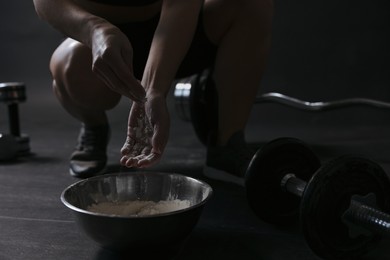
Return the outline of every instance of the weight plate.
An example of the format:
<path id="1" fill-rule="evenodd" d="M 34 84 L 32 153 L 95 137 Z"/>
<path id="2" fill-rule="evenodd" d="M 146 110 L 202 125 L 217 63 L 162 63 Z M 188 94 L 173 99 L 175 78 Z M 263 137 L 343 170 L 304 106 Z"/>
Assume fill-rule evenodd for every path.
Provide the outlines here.
<path id="1" fill-rule="evenodd" d="M 256 215 L 261 219 L 269 223 L 281 225 L 286 225 L 297 221 L 298 217 L 300 198 L 282 189 L 281 184 L 281 180 L 286 174 L 293 173 L 298 178 L 308 181 L 312 175 L 320 166 L 320 161 L 310 148 L 303 142 L 294 138 L 280 138 L 270 142 L 259 149 L 251 161 L 247 171 L 245 183 L 247 198 L 250 206 Z"/>
<path id="2" fill-rule="evenodd" d="M 350 237 L 348 226 L 342 221 L 341 217 L 350 204 L 352 195 L 365 196 L 370 193 L 375 194 L 379 209 L 386 212 L 390 207 L 390 181 L 383 169 L 376 163 L 371 160 L 350 155 L 338 158 L 324 165 L 315 173 L 308 183 L 304 192 L 301 202 L 301 225 L 303 233 L 310 248 L 319 256 L 325 259 L 355 259 L 370 250 L 377 242 L 380 237 L 375 235 L 361 235 L 354 238 Z"/>
<path id="3" fill-rule="evenodd" d="M 3 82 L 5 83 L 0 83 L 0 102 L 9 103 L 18 103 L 26 101 L 26 99 L 25 84 L 21 82 Z"/>
<path id="4" fill-rule="evenodd" d="M 26 134 L 22 134 L 19 136 L 15 137 L 18 144 L 18 155 L 26 155 L 30 154 L 30 139 L 28 135 Z"/>
<path id="5" fill-rule="evenodd" d="M 18 143 L 16 139 L 13 135 L 9 134 L 0 134 L 0 161 L 10 161 L 16 158 L 18 151 Z"/>
<path id="6" fill-rule="evenodd" d="M 195 133 L 200 141 L 205 145 L 207 145 L 209 135 L 212 130 L 217 128 L 218 120 L 218 100 L 217 91 L 211 79 L 211 74 L 210 70 L 205 70 L 196 77 L 194 79 L 191 83 L 190 100 L 190 112 L 192 124 L 194 128 Z"/>

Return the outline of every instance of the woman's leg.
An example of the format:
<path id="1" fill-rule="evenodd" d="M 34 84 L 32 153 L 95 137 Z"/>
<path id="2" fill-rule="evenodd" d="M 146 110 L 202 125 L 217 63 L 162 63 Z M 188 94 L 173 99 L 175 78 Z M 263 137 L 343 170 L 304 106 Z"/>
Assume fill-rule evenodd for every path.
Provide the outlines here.
<path id="1" fill-rule="evenodd" d="M 50 68 L 53 78 L 53 89 L 55 94 L 62 105 L 67 112 L 80 121 L 85 124 L 91 126 L 106 124 L 107 120 L 105 111 L 110 109 L 116 106 L 120 99 L 120 95 L 112 91 L 107 87 L 93 74 L 91 62 L 92 62 L 91 51 L 85 46 L 78 42 L 68 38 L 56 49 L 52 56 L 50 63 Z"/>
<path id="2" fill-rule="evenodd" d="M 70 174 L 76 177 L 85 178 L 102 173 L 105 168 L 107 160 L 106 151 L 110 132 L 106 114 L 106 110 L 110 109 L 117 105 L 120 99 L 120 95 L 112 91 L 107 87 L 92 73 L 91 66 L 91 51 L 86 47 L 80 43 L 71 39 L 67 39 L 59 46 L 53 54 L 50 63 L 50 68 L 53 78 L 53 90 L 58 99 L 67 112 L 82 123 L 77 145 L 70 158 Z"/>
<path id="3" fill-rule="evenodd" d="M 217 144 L 224 145 L 235 132 L 244 130 L 248 120 L 263 74 L 270 46 L 272 16 L 273 10 L 273 5 L 272 0 L 245 0 L 241 1 L 233 0 L 206 0 L 204 8 L 204 18 L 205 30 L 207 35 L 211 41 L 218 45 L 217 57 L 216 58 L 213 77 L 218 93 L 219 110 L 218 135 Z"/>
<path id="4" fill-rule="evenodd" d="M 272 0 L 206 0 L 204 8 L 204 19 L 205 31 L 210 40 L 218 46 L 214 67 L 213 78 L 217 90 L 218 100 L 218 118 L 217 133 L 213 133 L 209 141 L 205 168 L 203 173 L 208 177 L 243 185 L 243 179 L 253 153 L 246 144 L 244 133 L 247 122 L 262 79 L 270 46 L 272 11 Z"/>

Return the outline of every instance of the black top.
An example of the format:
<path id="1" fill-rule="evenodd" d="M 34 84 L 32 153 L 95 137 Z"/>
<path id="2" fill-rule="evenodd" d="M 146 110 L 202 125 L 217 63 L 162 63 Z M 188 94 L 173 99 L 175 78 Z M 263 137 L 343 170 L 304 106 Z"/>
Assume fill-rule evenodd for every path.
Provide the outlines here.
<path id="1" fill-rule="evenodd" d="M 160 1 L 158 0 L 91 0 L 89 1 L 105 4 L 110 5 L 129 6 L 143 6 L 151 4 Z"/>

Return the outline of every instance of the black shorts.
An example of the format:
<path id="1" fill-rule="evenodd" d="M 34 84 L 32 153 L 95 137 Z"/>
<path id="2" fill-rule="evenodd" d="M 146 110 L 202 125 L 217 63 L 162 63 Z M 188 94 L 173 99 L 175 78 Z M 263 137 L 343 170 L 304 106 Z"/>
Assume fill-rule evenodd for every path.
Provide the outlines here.
<path id="1" fill-rule="evenodd" d="M 203 69 L 213 67 L 217 50 L 217 46 L 210 41 L 205 34 L 204 30 L 203 17 L 200 15 L 196 31 L 192 43 L 188 52 L 180 66 L 176 75 L 176 78 L 181 78 L 189 76 L 202 71 Z M 142 78 L 143 73 L 147 60 L 154 33 L 159 21 L 159 15 L 148 21 L 122 24 L 115 24 L 129 39 L 133 47 L 134 52 L 133 57 L 134 74 L 138 79 Z"/>

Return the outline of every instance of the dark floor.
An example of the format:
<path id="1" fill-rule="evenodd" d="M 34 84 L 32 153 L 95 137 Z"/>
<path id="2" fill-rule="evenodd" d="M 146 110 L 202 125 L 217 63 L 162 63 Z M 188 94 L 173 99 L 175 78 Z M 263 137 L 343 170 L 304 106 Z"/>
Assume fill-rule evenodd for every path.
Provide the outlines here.
<path id="1" fill-rule="evenodd" d="M 54 98 L 50 89 L 50 80 L 46 65 L 50 54 L 61 37 L 36 18 L 31 3 L 2 3 L 2 24 L 8 25 L 0 29 L 7 38 L 2 39 L 0 81 L 26 81 L 28 101 L 20 105 L 21 127 L 23 132 L 29 135 L 32 155 L 12 162 L 0 164 L 0 260 L 85 259 L 122 259 L 117 255 L 102 249 L 84 235 L 75 223 L 72 213 L 62 205 L 59 198 L 62 191 L 77 180 L 68 174 L 68 157 L 74 146 L 78 131 L 78 124 L 63 111 Z M 148 170 L 180 173 L 204 180 L 214 188 L 214 196 L 206 206 L 198 224 L 182 248 L 176 259 L 252 259 L 279 260 L 283 259 L 312 260 L 318 259 L 308 247 L 297 225 L 287 229 L 272 226 L 258 219 L 249 208 L 243 188 L 206 179 L 201 175 L 205 154 L 204 147 L 195 136 L 191 124 L 178 119 L 171 94 L 169 98 L 172 118 L 171 138 L 161 163 L 152 169 Z M 292 136 L 301 139 L 310 144 L 324 162 L 336 156 L 351 153 L 358 153 L 376 160 L 390 175 L 390 136 L 389 111 L 366 107 L 346 108 L 341 110 L 317 113 L 302 112 L 274 104 L 260 104 L 255 106 L 247 131 L 248 140 L 252 143 L 261 144 L 282 136 Z M 125 137 L 128 103 L 124 99 L 119 106 L 110 112 L 113 134 L 109 149 L 110 171 L 119 171 L 118 152 Z M 390 259 L 390 249 L 388 241 L 382 241 L 365 259 Z M 1 109 L 0 127 L 3 132 L 8 130 L 4 105 Z M 377 93 L 369 92 L 373 98 L 386 98 L 381 93 L 387 91 L 379 87 Z M 15 14 L 21 17 L 21 25 L 11 25 L 5 21 L 16 21 Z M 349 89 L 343 92 L 348 97 Z"/>

